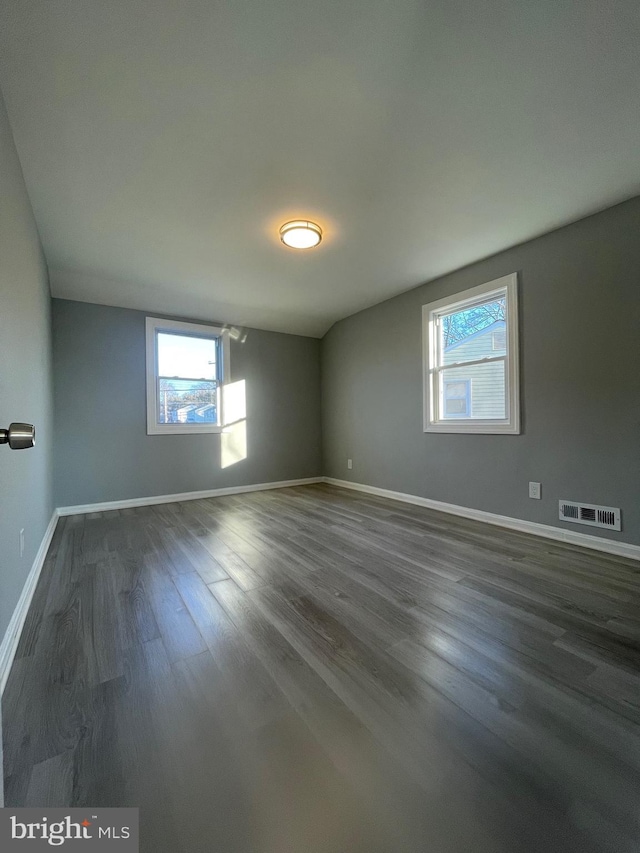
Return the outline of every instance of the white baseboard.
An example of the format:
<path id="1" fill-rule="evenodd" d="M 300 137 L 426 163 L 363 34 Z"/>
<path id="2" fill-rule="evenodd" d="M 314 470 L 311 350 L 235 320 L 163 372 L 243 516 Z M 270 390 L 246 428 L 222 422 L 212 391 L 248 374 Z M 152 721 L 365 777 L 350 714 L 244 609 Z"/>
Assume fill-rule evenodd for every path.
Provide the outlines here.
<path id="1" fill-rule="evenodd" d="M 161 495 L 74 506 L 58 507 L 57 512 L 59 516 L 64 516 L 97 512 L 192 500 L 266 490 L 277 489 L 323 482 L 324 478 L 320 477 L 290 480 L 230 487 L 165 495 Z"/>
<path id="2" fill-rule="evenodd" d="M 0 698 L 3 693 L 12 666 L 26 618 L 58 520 L 58 514 L 54 511 L 44 535 L 19 599 L 3 639 L 0 645 Z"/>
<path id="3" fill-rule="evenodd" d="M 324 482 L 337 486 L 428 508 L 462 517 L 480 521 L 517 531 L 531 534 L 640 561 L 640 546 L 606 539 L 553 526 L 524 520 L 480 510 L 447 503 L 436 500 L 367 485 L 329 477 L 325 477 Z"/>

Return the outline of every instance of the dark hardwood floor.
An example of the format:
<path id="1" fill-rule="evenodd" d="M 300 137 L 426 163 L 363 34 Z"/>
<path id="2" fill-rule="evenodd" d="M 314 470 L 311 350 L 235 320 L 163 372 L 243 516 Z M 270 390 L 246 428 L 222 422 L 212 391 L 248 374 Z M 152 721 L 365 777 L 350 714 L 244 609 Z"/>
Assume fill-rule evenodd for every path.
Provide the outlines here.
<path id="1" fill-rule="evenodd" d="M 61 519 L 36 592 L 3 701 L 6 799 L 8 806 L 140 806 L 143 853 L 392 853 L 631 852 L 640 847 L 640 564 L 382 499 L 319 485 Z"/>

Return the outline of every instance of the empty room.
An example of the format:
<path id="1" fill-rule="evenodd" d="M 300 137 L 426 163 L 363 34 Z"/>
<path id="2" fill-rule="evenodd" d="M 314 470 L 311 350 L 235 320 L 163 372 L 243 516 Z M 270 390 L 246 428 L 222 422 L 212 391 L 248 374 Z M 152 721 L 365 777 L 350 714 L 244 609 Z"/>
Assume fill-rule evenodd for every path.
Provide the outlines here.
<path id="1" fill-rule="evenodd" d="M 2 852 L 56 849 L 163 853 L 639 853 L 640 831 L 640 8 L 635 0 L 423 0 L 236 0 L 0 0 L 0 833 Z"/>

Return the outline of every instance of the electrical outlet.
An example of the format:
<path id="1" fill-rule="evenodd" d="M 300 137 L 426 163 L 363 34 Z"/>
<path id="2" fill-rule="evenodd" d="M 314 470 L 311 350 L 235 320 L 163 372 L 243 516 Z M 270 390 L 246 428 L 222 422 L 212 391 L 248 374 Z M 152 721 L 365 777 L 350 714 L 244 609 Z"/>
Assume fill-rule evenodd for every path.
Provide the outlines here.
<path id="1" fill-rule="evenodd" d="M 353 468 L 353 464 L 352 459 L 347 459 L 347 468 L 351 470 Z"/>
<path id="2" fill-rule="evenodd" d="M 541 499 L 541 484 L 538 482 L 529 482 L 529 497 L 533 499 Z"/>
<path id="3" fill-rule="evenodd" d="M 19 535 L 19 539 L 20 557 L 22 557 L 24 553 L 25 541 L 25 533 L 24 529 L 25 528 L 21 529 Z"/>

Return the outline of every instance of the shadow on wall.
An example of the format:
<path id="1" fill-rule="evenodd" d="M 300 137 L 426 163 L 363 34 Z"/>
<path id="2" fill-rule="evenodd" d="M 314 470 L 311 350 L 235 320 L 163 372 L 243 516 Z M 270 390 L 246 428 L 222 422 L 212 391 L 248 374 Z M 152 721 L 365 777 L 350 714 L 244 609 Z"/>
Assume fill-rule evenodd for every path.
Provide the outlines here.
<path id="1" fill-rule="evenodd" d="M 222 410 L 223 414 L 224 426 L 221 436 L 221 468 L 227 468 L 247 458 L 246 401 L 246 385 L 245 380 L 240 380 L 224 386 L 222 390 L 223 402 Z"/>

